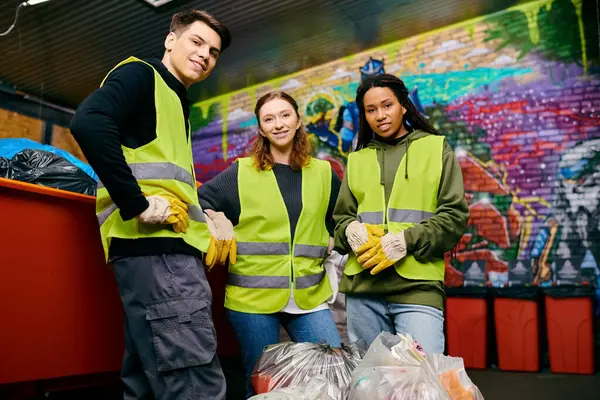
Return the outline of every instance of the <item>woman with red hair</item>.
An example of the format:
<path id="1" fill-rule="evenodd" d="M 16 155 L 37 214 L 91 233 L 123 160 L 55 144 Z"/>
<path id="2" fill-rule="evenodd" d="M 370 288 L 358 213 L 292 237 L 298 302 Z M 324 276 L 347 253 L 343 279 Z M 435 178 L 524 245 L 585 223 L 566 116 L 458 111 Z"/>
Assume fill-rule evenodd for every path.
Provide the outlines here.
<path id="1" fill-rule="evenodd" d="M 280 324 L 285 328 L 292 340 L 299 342 L 326 343 L 337 348 L 342 342 L 327 301 L 334 297 L 329 277 L 324 268 L 324 260 L 331 250 L 333 230 L 332 214 L 340 183 L 328 162 L 311 157 L 311 145 L 301 122 L 296 101 L 283 91 L 269 93 L 260 98 L 255 108 L 258 125 L 258 134 L 249 157 L 239 159 L 226 170 L 199 188 L 198 193 L 203 209 L 222 214 L 233 223 L 237 245 L 237 260 L 235 265 L 230 265 L 225 300 L 226 313 L 239 341 L 247 377 L 247 396 L 253 395 L 249 377 L 265 346 L 279 342 Z"/>

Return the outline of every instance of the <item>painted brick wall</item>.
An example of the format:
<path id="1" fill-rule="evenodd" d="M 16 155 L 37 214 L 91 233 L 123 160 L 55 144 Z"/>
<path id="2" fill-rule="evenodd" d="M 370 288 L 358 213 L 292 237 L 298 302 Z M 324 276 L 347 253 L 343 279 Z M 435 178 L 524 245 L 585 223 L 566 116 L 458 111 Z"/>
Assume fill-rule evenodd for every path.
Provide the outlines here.
<path id="1" fill-rule="evenodd" d="M 346 128 L 336 127 L 336 121 L 344 109 L 351 109 L 362 69 L 373 70 L 379 67 L 402 78 L 412 92 L 412 99 L 452 145 L 460 162 L 471 211 L 469 230 L 455 250 L 454 257 L 447 255 L 447 285 L 460 286 L 464 284 L 464 273 L 474 262 L 485 271 L 485 277 L 494 285 L 507 284 L 510 263 L 519 259 L 539 282 L 548 284 L 559 278 L 564 281 L 574 277 L 567 267 L 562 275 L 551 274 L 552 265 L 569 258 L 576 268 L 583 263 L 584 274 L 592 278 L 600 260 L 600 75 L 597 65 L 598 49 L 594 0 L 551 0 L 527 3 L 501 12 L 403 40 L 279 79 L 198 103 L 193 108 L 194 152 L 198 180 L 206 181 L 228 166 L 237 157 L 244 156 L 257 131 L 253 108 L 257 98 L 273 89 L 285 90 L 296 98 L 315 145 L 315 156 L 330 161 L 341 176 L 354 133 L 350 112 L 346 111 Z"/>

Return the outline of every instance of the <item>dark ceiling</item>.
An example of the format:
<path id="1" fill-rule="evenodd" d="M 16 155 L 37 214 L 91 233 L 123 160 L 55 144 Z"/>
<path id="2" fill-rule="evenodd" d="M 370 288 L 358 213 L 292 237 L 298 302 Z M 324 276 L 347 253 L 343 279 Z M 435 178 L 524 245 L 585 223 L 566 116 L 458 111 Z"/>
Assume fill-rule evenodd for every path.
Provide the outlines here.
<path id="1" fill-rule="evenodd" d="M 16 89 L 65 107 L 75 108 L 101 81 L 106 73 L 121 60 L 131 55 L 139 57 L 162 57 L 164 40 L 173 12 L 195 7 L 209 11 L 229 26 L 233 36 L 232 47 L 224 53 L 211 77 L 191 90 L 190 97 L 194 101 L 237 89 L 317 65 L 379 45 L 506 8 L 519 2 L 506 0 L 242 0 L 173 1 L 156 9 L 141 0 L 51 0 L 42 4 L 21 8 L 16 28 L 8 35 L 0 38 L 0 89 L 7 91 Z M 21 1 L 0 0 L 0 31 L 6 30 L 13 22 L 16 7 Z"/>

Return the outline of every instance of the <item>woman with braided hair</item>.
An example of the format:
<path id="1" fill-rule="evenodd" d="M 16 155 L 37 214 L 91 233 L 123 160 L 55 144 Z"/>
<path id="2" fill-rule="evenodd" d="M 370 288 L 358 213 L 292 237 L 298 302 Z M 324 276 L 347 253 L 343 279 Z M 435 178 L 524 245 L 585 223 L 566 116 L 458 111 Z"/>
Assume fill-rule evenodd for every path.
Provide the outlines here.
<path id="1" fill-rule="evenodd" d="M 462 173 L 452 149 L 445 139 L 416 109 L 403 82 L 393 75 L 385 74 L 365 78 L 358 89 L 356 99 L 360 114 L 357 150 L 349 155 L 347 167 L 334 212 L 335 227 L 335 247 L 340 253 L 349 255 L 339 290 L 346 294 L 349 341 L 363 339 L 370 345 L 381 331 L 411 334 L 428 353 L 442 353 L 444 349 L 444 253 L 452 249 L 466 230 L 469 214 L 464 192 Z"/>

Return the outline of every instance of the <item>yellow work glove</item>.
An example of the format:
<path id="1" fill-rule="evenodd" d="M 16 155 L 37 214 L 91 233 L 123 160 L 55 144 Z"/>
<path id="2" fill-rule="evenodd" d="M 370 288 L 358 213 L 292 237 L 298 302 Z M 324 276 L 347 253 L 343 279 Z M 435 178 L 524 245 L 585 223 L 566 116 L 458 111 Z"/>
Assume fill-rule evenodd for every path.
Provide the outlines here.
<path id="1" fill-rule="evenodd" d="M 359 255 L 375 246 L 379 241 L 379 240 L 385 233 L 381 228 L 376 225 L 366 224 L 357 221 L 353 221 L 347 226 L 345 231 L 348 244 L 357 255 Z"/>
<path id="2" fill-rule="evenodd" d="M 212 210 L 206 210 L 205 214 L 210 233 L 211 233 L 210 244 L 205 256 L 205 264 L 209 270 L 216 265 L 221 265 L 226 264 L 228 257 L 230 264 L 235 264 L 236 260 L 237 246 L 233 230 L 233 225 L 222 212 L 216 212 Z"/>
<path id="3" fill-rule="evenodd" d="M 186 232 L 189 219 L 187 211 L 188 207 L 184 202 L 170 195 L 165 194 L 163 195 L 157 195 L 145 196 L 149 204 L 148 208 L 137 217 L 140 222 L 148 224 L 171 224 L 176 232 Z"/>
<path id="4" fill-rule="evenodd" d="M 370 249 L 364 252 L 359 256 L 357 261 L 366 269 L 371 268 L 370 275 L 374 275 L 387 268 L 393 265 L 400 260 L 404 258 L 407 254 L 406 244 L 404 234 L 405 233 L 402 232 L 398 233 L 388 233 L 382 237 L 378 244 Z"/>

